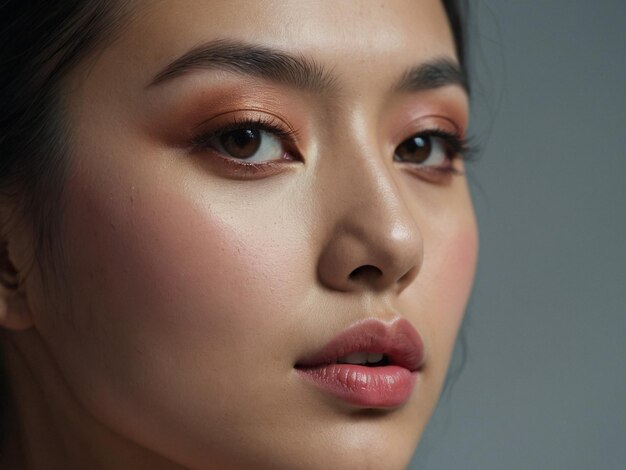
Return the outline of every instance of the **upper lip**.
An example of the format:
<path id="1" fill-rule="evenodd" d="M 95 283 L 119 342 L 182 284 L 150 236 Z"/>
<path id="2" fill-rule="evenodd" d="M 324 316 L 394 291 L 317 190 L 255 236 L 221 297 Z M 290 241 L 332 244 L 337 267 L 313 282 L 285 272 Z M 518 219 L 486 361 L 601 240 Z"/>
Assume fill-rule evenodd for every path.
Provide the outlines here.
<path id="1" fill-rule="evenodd" d="M 309 356 L 303 358 L 297 362 L 296 368 L 306 368 L 335 363 L 338 358 L 358 352 L 366 352 L 377 353 L 386 355 L 391 365 L 403 367 L 411 371 L 417 371 L 422 367 L 424 359 L 424 346 L 420 335 L 407 319 L 401 318 L 389 324 L 376 319 L 367 319 L 359 322 L 349 327 L 330 340 L 323 348 Z"/>

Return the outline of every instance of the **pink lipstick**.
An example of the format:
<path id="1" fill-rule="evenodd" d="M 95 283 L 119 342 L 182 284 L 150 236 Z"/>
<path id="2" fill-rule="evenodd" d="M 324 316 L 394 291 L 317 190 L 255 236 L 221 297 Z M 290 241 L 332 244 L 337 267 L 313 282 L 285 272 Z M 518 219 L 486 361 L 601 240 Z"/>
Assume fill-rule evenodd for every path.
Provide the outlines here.
<path id="1" fill-rule="evenodd" d="M 407 402 L 414 387 L 416 378 L 423 364 L 425 347 L 417 331 L 406 319 L 400 319 L 390 324 L 373 319 L 368 319 L 349 327 L 330 341 L 319 351 L 299 361 L 295 366 L 300 375 L 328 393 L 335 396 L 352 405 L 369 408 L 391 408 L 400 406 Z"/>

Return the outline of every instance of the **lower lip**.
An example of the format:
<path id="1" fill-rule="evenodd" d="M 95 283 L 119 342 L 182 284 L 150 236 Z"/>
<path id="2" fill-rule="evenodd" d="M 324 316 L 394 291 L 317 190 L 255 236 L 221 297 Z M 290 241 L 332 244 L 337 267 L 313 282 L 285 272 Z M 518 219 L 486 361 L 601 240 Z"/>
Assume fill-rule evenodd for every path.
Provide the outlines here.
<path id="1" fill-rule="evenodd" d="M 330 364 L 315 367 L 295 369 L 303 376 L 325 391 L 337 397 L 350 404 L 361 407 L 374 408 L 391 408 L 400 406 L 407 402 L 415 385 L 417 373 L 402 367 L 392 365 L 377 367 L 368 367 L 360 365 L 346 364 Z"/>

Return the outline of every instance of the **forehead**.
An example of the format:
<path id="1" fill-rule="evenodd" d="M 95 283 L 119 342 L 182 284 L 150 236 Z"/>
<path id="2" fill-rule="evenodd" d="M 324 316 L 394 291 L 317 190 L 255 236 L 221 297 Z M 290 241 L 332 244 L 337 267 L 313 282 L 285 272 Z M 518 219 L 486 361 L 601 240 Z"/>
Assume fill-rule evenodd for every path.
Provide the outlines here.
<path id="1" fill-rule="evenodd" d="M 115 48 L 124 51 L 127 58 L 125 65 L 131 65 L 144 73 L 153 72 L 193 47 L 207 41 L 225 38 L 259 44 L 312 58 L 351 80 L 396 73 L 398 69 L 435 57 L 454 57 L 454 41 L 440 0 L 347 0 L 343 1 L 329 0 L 272 0 L 188 0 L 184 2 L 161 0 L 138 2 L 131 21 L 120 37 Z M 371 64 L 384 62 L 385 66 L 374 68 Z M 360 77 L 364 70 L 366 77 Z"/>

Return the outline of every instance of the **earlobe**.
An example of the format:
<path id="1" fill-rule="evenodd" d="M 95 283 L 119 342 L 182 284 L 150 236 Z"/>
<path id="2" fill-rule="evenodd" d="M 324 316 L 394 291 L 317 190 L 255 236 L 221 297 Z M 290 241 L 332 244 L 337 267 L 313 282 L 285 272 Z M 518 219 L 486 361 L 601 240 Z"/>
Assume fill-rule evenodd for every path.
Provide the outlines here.
<path id="1" fill-rule="evenodd" d="M 32 327 L 32 318 L 28 306 L 24 297 L 21 293 L 13 292 L 7 293 L 5 286 L 0 286 L 0 327 L 12 330 L 24 330 Z"/>
<path id="2" fill-rule="evenodd" d="M 26 295 L 20 282 L 19 274 L 16 270 L 10 258 L 6 243 L 0 247 L 0 327 L 12 330 L 24 330 L 32 327 L 32 316 L 27 302 Z"/>

